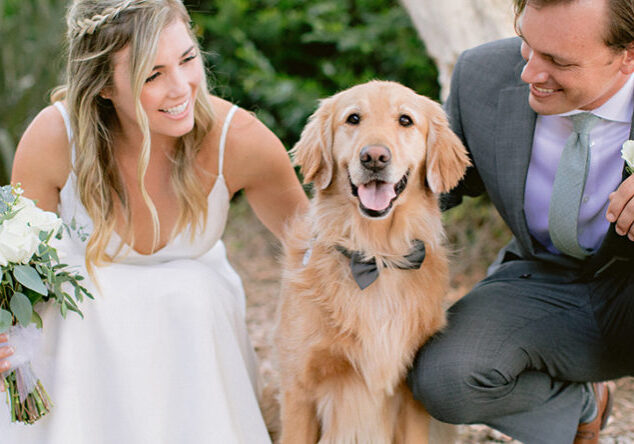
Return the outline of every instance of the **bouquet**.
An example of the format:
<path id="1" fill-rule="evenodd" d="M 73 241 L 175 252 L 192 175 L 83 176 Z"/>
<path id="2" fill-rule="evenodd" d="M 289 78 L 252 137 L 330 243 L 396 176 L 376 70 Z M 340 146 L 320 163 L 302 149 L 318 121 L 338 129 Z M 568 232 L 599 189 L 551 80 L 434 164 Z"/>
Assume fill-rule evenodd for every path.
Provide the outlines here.
<path id="1" fill-rule="evenodd" d="M 30 362 L 36 350 L 41 335 L 42 319 L 33 308 L 38 303 L 51 301 L 58 305 L 64 319 L 69 309 L 83 317 L 77 305 L 85 296 L 92 299 L 92 295 L 79 282 L 85 278 L 75 272 L 69 272 L 67 264 L 61 264 L 56 249 L 48 244 L 53 237 L 61 238 L 63 223 L 54 213 L 44 211 L 35 206 L 34 202 L 22 196 L 20 187 L 7 185 L 0 188 L 0 334 L 8 331 L 10 344 L 15 346 L 16 354 L 8 358 L 12 365 L 12 370 L 2 373 L 12 420 L 31 424 L 50 411 L 52 403 L 42 384 L 32 371 Z M 73 288 L 72 296 L 66 290 Z"/>

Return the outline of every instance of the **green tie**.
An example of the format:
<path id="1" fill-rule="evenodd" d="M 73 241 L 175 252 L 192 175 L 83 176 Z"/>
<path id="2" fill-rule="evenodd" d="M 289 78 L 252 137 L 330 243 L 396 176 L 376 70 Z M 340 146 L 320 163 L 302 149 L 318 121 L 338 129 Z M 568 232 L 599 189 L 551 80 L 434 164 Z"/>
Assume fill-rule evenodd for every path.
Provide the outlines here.
<path id="1" fill-rule="evenodd" d="M 560 159 L 555 176 L 549 210 L 549 233 L 554 246 L 561 252 L 582 260 L 589 255 L 588 251 L 580 246 L 578 242 L 578 216 L 588 170 L 590 155 L 589 143 L 590 139 L 589 132 L 601 118 L 586 112 L 570 116 L 569 117 L 573 124 L 573 131 L 567 140 Z"/>

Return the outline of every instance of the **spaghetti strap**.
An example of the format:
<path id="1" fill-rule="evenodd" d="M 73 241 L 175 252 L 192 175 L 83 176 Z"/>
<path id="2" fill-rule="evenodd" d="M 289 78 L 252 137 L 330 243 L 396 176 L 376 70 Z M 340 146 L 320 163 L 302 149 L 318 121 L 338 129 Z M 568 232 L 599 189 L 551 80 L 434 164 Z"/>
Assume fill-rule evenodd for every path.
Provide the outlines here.
<path id="1" fill-rule="evenodd" d="M 62 102 L 58 101 L 54 102 L 54 106 L 58 109 L 63 118 L 65 125 L 68 138 L 69 142 L 71 141 L 72 137 L 72 130 L 70 121 L 70 117 L 64 106 Z"/>
<path id="2" fill-rule="evenodd" d="M 227 114 L 224 122 L 220 140 L 219 147 L 218 175 L 219 176 L 223 176 L 223 166 L 224 154 L 226 138 L 231 121 L 235 113 L 239 108 L 237 105 L 233 105 Z"/>
<path id="3" fill-rule="evenodd" d="M 70 144 L 72 142 L 72 138 L 73 134 L 69 115 L 65 107 L 62 102 L 58 101 L 53 104 L 58 110 L 62 116 L 65 124 L 67 136 Z M 75 161 L 75 148 L 73 143 L 71 151 L 72 164 L 74 165 Z"/>

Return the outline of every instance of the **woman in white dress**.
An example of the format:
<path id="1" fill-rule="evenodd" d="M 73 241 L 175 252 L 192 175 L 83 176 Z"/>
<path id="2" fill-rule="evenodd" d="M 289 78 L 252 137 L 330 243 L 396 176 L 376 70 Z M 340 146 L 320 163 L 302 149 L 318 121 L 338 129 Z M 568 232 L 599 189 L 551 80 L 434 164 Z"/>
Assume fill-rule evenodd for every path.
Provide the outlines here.
<path id="1" fill-rule="evenodd" d="M 258 405 L 255 361 L 245 325 L 245 299 L 239 278 L 228 263 L 221 239 L 231 195 L 242 189 L 260 220 L 281 240 L 284 223 L 296 210 L 305 208 L 306 199 L 281 142 L 252 115 L 208 93 L 199 49 L 189 26 L 189 17 L 180 0 L 75 0 L 68 11 L 69 54 L 66 85 L 53 95 L 54 104 L 42 110 L 25 132 L 15 155 L 12 183 L 21 183 L 25 194 L 45 210 L 57 211 L 67 224 L 73 220 L 91 235 L 86 241 L 68 235 L 58 247 L 66 263 L 82 267 L 80 271 L 91 276 L 89 284 L 96 298 L 81 305 L 85 320 L 71 314 L 63 322 L 54 307 L 44 309 L 44 346 L 33 365 L 55 404 L 51 412 L 31 426 L 10 423 L 8 409 L 0 410 L 0 442 L 5 443 L 71 444 L 96 443 L 253 443 L 270 442 Z M 8 369 L 9 346 L 0 348 L 0 371 Z"/>

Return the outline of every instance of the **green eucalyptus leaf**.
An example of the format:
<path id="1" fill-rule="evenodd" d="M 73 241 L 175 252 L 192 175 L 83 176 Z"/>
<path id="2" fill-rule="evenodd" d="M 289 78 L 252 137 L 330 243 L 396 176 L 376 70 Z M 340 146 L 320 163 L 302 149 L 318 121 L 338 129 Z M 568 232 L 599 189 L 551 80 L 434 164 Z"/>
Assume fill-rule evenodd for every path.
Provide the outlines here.
<path id="1" fill-rule="evenodd" d="M 83 314 L 79 309 L 76 304 L 67 293 L 63 293 L 66 297 L 67 307 L 68 309 L 79 314 L 82 319 L 84 318 Z"/>
<path id="2" fill-rule="evenodd" d="M 85 287 L 81 286 L 80 287 L 85 296 L 89 298 L 94 300 L 94 297 Z"/>
<path id="3" fill-rule="evenodd" d="M 64 295 L 62 290 L 61 287 L 61 283 L 58 281 L 56 281 L 54 287 L 53 286 L 53 291 L 57 300 L 61 303 L 64 299 Z"/>
<path id="4" fill-rule="evenodd" d="M 58 251 L 54 248 L 50 248 L 49 250 L 49 254 L 52 259 L 56 262 L 59 263 L 59 258 L 57 252 Z"/>
<path id="5" fill-rule="evenodd" d="M 13 318 L 12 317 L 11 313 L 6 310 L 2 309 L 0 309 L 0 333 L 2 333 L 9 329 L 11 327 Z"/>
<path id="6" fill-rule="evenodd" d="M 44 299 L 44 296 L 28 288 L 23 288 L 23 293 L 27 296 L 30 301 L 32 306 L 33 306 Z"/>
<path id="7" fill-rule="evenodd" d="M 16 265 L 14 269 L 14 276 L 17 281 L 26 287 L 31 289 L 45 296 L 48 294 L 47 289 L 42 280 L 40 276 L 35 269 L 28 265 Z"/>
<path id="8" fill-rule="evenodd" d="M 79 286 L 76 286 L 78 285 L 74 283 L 75 287 L 74 288 L 74 294 L 75 298 L 78 302 L 82 302 L 83 300 L 83 298 L 81 290 Z"/>
<path id="9" fill-rule="evenodd" d="M 40 316 L 37 312 L 33 310 L 31 320 L 31 322 L 35 324 L 37 328 L 42 329 L 43 325 L 43 322 Z"/>
<path id="10" fill-rule="evenodd" d="M 72 298 L 67 292 L 63 292 L 63 294 L 69 306 L 69 308 L 72 307 L 79 309 L 78 308 L 76 303 Z"/>
<path id="11" fill-rule="evenodd" d="M 30 323 L 33 311 L 31 303 L 27 296 L 19 292 L 15 292 L 10 301 L 10 306 L 11 310 L 21 325 L 26 326 Z"/>

